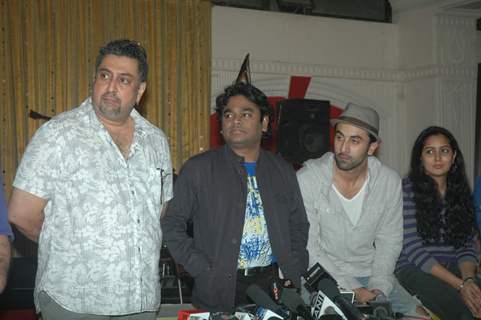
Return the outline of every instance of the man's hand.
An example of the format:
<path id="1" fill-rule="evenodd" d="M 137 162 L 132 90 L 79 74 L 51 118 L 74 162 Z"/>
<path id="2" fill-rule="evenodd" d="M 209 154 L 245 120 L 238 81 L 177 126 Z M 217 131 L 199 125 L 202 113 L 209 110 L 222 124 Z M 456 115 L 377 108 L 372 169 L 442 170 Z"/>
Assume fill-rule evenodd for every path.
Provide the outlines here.
<path id="1" fill-rule="evenodd" d="M 474 280 L 467 280 L 462 286 L 459 291 L 462 298 L 464 302 L 469 309 L 472 313 L 475 318 L 481 318 L 481 291 L 477 285 Z"/>
<path id="2" fill-rule="evenodd" d="M 365 303 L 369 301 L 374 299 L 377 295 L 376 293 L 365 288 L 361 287 L 353 290 L 355 294 L 356 300 L 360 303 Z"/>

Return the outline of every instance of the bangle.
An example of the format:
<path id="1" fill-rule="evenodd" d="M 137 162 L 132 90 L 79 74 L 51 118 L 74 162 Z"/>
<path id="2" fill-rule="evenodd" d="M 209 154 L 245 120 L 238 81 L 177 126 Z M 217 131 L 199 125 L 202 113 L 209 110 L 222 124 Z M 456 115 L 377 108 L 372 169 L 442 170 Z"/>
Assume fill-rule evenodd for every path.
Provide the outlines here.
<path id="1" fill-rule="evenodd" d="M 464 283 L 465 285 L 464 281 L 457 287 L 457 291 L 460 292 L 464 287 Z"/>
<path id="2" fill-rule="evenodd" d="M 457 287 L 457 291 L 461 291 L 462 288 L 464 288 L 465 284 L 470 281 L 473 282 L 475 281 L 474 277 L 468 277 L 462 280 L 464 281 Z"/>

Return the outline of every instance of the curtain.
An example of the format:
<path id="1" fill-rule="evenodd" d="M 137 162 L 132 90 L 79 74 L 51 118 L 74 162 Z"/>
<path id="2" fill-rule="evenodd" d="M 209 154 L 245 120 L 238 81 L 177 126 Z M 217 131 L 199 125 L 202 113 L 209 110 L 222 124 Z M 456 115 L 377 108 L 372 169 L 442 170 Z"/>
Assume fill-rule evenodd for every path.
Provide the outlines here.
<path id="1" fill-rule="evenodd" d="M 206 0 L 0 0 L 0 162 L 4 175 L 6 194 L 10 195 L 12 182 L 18 165 L 28 142 L 39 126 L 47 120 L 29 118 L 30 110 L 50 117 L 79 105 L 91 92 L 96 57 L 99 47 L 111 40 L 121 38 L 135 39 L 146 48 L 149 67 L 147 86 L 139 111 L 152 123 L 164 130 L 169 138 L 174 169 L 178 171 L 183 162 L 191 156 L 207 149 L 209 144 L 209 113 L 211 54 L 211 2 Z"/>

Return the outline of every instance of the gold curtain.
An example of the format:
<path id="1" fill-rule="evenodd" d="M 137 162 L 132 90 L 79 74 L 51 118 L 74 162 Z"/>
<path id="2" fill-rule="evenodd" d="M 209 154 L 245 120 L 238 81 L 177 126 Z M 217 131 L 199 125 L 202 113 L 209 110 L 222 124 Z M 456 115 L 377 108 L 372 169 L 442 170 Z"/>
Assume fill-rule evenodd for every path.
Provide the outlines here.
<path id="1" fill-rule="evenodd" d="M 11 185 L 15 172 L 29 139 L 44 120 L 35 120 L 29 117 L 30 109 L 49 117 L 79 105 L 90 93 L 93 77 L 95 60 L 99 47 L 112 39 L 127 38 L 138 40 L 147 50 L 149 69 L 146 93 L 139 110 L 147 119 L 164 130 L 169 138 L 174 168 L 178 169 L 187 158 L 208 148 L 211 44 L 210 36 L 211 16 L 211 3 L 207 0 L 0 0 L 0 111 L 1 119 L 0 154 L 7 195 L 11 192 Z"/>
<path id="2" fill-rule="evenodd" d="M 208 148 L 211 44 L 210 36 L 211 14 L 211 3 L 207 0 L 0 0 L 0 163 L 3 169 L 6 194 L 9 197 L 14 176 L 28 141 L 45 120 L 32 119 L 28 114 L 31 110 L 50 117 L 79 105 L 91 92 L 95 60 L 99 47 L 111 40 L 121 38 L 136 39 L 146 48 L 149 66 L 147 89 L 139 110 L 149 121 L 163 129 L 169 138 L 174 169 L 178 170 L 186 159 Z M 35 255 L 35 244 L 18 235 L 15 243 L 16 255 Z"/>

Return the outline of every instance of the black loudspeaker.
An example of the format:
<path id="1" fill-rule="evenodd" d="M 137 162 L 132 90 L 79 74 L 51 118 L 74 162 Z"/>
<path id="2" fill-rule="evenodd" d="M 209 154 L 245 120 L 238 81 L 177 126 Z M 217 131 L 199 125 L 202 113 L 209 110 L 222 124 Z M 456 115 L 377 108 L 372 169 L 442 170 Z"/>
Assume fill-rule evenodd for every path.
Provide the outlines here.
<path id="1" fill-rule="evenodd" d="M 330 102 L 325 100 L 295 99 L 281 100 L 278 104 L 278 136 L 277 145 L 279 153 L 288 161 L 296 164 L 300 164 L 309 159 L 317 158 L 329 150 L 329 128 Z"/>

